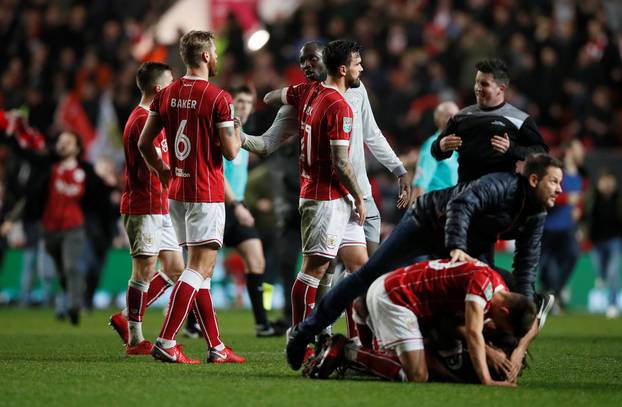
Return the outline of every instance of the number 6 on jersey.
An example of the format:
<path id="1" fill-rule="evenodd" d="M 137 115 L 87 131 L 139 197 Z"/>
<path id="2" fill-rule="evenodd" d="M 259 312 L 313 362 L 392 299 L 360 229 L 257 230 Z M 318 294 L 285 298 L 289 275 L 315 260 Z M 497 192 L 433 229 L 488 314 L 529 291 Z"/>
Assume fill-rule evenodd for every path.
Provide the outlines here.
<path id="1" fill-rule="evenodd" d="M 189 156 L 191 148 L 190 139 L 184 133 L 185 128 L 188 120 L 181 120 L 180 124 L 176 133 L 174 144 L 175 155 L 179 161 L 183 161 Z"/>

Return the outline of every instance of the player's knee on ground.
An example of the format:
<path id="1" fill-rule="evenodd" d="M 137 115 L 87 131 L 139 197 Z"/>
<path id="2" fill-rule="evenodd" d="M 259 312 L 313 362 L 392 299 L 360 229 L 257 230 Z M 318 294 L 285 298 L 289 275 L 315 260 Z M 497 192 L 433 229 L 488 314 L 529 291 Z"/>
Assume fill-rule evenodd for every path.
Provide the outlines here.
<path id="1" fill-rule="evenodd" d="M 412 382 L 424 383 L 428 381 L 428 375 L 429 377 L 425 356 L 425 352 L 422 348 L 421 350 L 409 351 L 398 351 L 398 355 L 404 371 L 409 381 Z"/>
<path id="2" fill-rule="evenodd" d="M 136 281 L 149 282 L 152 276 L 155 272 L 156 260 L 157 260 L 156 256 L 144 256 L 135 256 L 132 261 L 133 265 L 132 270 L 132 279 Z"/>

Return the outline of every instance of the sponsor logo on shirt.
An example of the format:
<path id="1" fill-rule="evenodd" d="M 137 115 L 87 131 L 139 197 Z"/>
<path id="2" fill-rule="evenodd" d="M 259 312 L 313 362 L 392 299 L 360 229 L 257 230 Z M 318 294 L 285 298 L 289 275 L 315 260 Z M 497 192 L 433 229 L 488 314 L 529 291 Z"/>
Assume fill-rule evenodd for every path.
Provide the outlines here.
<path id="1" fill-rule="evenodd" d="M 344 117 L 343 120 L 343 131 L 346 133 L 350 133 L 352 129 L 352 125 L 353 119 L 350 117 Z"/>
<path id="2" fill-rule="evenodd" d="M 490 283 L 489 281 L 484 290 L 484 294 L 487 301 L 490 301 L 493 295 L 493 290 L 491 281 Z"/>
<path id="3" fill-rule="evenodd" d="M 175 176 L 185 178 L 190 177 L 190 175 L 189 173 L 185 173 L 182 168 L 175 167 Z"/>
<path id="4" fill-rule="evenodd" d="M 500 121 L 494 120 L 496 121 L 491 122 L 491 125 L 494 125 L 502 127 L 506 127 L 505 123 L 504 123 Z"/>

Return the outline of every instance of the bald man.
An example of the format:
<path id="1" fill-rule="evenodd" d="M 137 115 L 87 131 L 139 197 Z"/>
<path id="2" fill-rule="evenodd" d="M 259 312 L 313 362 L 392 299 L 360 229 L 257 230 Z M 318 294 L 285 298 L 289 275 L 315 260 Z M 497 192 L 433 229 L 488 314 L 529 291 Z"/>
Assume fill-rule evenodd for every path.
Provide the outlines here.
<path id="1" fill-rule="evenodd" d="M 434 122 L 438 130 L 421 145 L 419 159 L 416 170 L 413 186 L 413 199 L 427 192 L 442 189 L 456 185 L 458 177 L 458 153 L 454 151 L 450 158 L 442 161 L 438 161 L 431 155 L 431 148 L 432 144 L 436 139 L 445 129 L 450 118 L 459 111 L 458 105 L 451 101 L 447 101 L 439 104 L 434 111 Z"/>

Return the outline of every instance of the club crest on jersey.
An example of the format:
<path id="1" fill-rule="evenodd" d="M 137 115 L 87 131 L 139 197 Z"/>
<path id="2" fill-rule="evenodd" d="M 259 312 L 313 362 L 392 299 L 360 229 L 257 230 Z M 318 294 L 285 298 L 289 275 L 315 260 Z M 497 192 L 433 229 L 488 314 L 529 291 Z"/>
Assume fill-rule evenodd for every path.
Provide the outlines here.
<path id="1" fill-rule="evenodd" d="M 143 233 L 142 239 L 145 245 L 148 246 L 152 246 L 153 244 L 153 237 L 151 234 Z"/>
<path id="2" fill-rule="evenodd" d="M 350 117 L 344 117 L 343 120 L 343 131 L 346 133 L 350 133 L 352 129 L 352 123 L 353 119 Z"/>
<path id="3" fill-rule="evenodd" d="M 163 139 L 161 143 L 161 150 L 165 152 L 168 152 L 168 145 L 166 139 Z"/>
<path id="4" fill-rule="evenodd" d="M 493 295 L 492 283 L 490 281 L 485 288 L 484 290 L 484 294 L 487 301 L 490 301 Z"/>
<path id="5" fill-rule="evenodd" d="M 336 235 L 329 234 L 326 238 L 326 243 L 329 249 L 330 247 L 331 249 L 335 247 L 337 243 L 337 237 Z"/>

